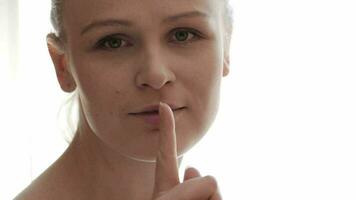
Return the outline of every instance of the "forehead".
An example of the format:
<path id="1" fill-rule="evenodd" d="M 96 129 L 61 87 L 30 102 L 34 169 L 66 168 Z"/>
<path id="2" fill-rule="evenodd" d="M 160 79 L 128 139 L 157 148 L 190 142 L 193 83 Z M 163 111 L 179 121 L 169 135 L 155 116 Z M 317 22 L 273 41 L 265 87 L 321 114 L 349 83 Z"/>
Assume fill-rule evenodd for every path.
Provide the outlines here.
<path id="1" fill-rule="evenodd" d="M 64 6 L 64 25 L 67 23 L 72 25 L 77 28 L 83 27 L 86 24 L 99 19 L 112 18 L 128 19 L 131 21 L 139 23 L 144 23 L 148 24 L 157 22 L 169 16 L 186 12 L 197 11 L 207 13 L 210 17 L 215 18 L 219 17 L 222 5 L 221 6 L 223 0 L 66 0 Z"/>

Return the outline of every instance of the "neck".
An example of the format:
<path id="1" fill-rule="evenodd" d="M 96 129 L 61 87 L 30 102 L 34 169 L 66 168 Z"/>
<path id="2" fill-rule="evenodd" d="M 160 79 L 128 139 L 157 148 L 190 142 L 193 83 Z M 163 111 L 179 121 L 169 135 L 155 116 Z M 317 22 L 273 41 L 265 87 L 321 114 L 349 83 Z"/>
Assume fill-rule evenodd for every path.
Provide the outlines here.
<path id="1" fill-rule="evenodd" d="M 150 199 L 153 191 L 154 184 L 155 168 L 156 164 L 154 163 L 137 161 L 124 156 L 108 148 L 92 132 L 77 132 L 76 135 L 64 156 L 69 157 L 73 164 L 72 168 L 76 173 L 78 177 L 71 177 L 77 180 L 83 187 L 79 193 L 84 193 L 94 199 L 122 199 L 141 200 Z M 182 160 L 182 156 L 178 162 L 180 166 Z"/>

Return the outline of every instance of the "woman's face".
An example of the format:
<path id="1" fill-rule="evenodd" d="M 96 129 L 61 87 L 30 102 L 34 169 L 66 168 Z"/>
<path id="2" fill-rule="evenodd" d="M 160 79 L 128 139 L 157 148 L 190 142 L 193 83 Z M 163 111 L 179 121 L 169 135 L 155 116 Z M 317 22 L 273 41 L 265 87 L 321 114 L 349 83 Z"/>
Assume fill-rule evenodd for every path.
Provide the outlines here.
<path id="1" fill-rule="evenodd" d="M 221 78 L 228 74 L 228 55 L 224 55 L 224 36 L 223 5 L 222 1 L 211 0 L 65 0 L 63 24 L 67 38 L 66 55 L 68 63 L 68 69 L 77 87 L 84 116 L 83 120 L 87 130 L 93 133 L 103 142 L 112 149 L 129 156 L 142 159 L 155 159 L 158 141 L 158 130 L 159 126 L 148 123 L 140 117 L 129 114 L 137 111 L 146 106 L 163 102 L 186 108 L 175 113 L 178 155 L 182 155 L 204 136 L 214 119 L 218 108 Z"/>

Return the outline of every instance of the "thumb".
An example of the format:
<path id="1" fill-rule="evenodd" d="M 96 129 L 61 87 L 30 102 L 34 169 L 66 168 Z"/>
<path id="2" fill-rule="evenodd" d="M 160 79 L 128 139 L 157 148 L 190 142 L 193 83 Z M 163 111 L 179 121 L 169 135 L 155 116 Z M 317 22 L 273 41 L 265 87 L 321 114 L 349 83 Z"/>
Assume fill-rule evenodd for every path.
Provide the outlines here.
<path id="1" fill-rule="evenodd" d="M 201 176 L 200 172 L 195 168 L 193 167 L 187 167 L 185 171 L 184 177 L 184 181 L 182 182 L 185 182 L 187 180 L 198 177 L 202 177 Z"/>

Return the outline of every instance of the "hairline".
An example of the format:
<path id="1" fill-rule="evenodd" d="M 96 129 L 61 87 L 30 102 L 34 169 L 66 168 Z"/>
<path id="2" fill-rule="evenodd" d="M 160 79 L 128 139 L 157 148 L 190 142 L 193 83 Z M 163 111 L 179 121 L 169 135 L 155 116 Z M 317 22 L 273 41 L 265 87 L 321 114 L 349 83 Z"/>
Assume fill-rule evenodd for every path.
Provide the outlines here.
<path id="1" fill-rule="evenodd" d="M 65 0 L 51 0 L 52 4 L 51 8 L 50 19 L 52 25 L 54 29 L 53 33 L 54 33 L 57 38 L 60 42 L 65 43 L 67 42 L 67 37 L 65 29 L 63 25 L 63 20 L 64 4 Z M 233 26 L 233 11 L 230 4 L 229 5 L 229 0 L 222 0 L 223 2 L 223 25 L 224 37 L 231 37 Z"/>

